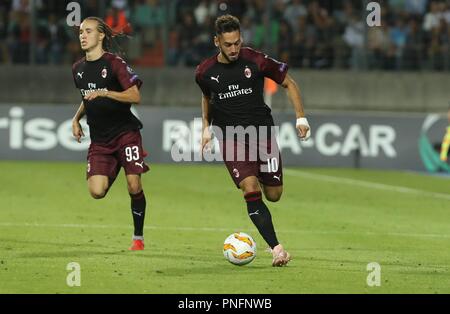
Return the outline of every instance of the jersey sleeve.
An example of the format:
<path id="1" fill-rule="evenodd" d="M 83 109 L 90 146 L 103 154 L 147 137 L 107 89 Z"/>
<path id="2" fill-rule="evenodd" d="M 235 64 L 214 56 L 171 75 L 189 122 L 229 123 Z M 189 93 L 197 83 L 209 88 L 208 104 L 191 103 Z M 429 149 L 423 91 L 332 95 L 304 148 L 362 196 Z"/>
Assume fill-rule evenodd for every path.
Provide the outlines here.
<path id="1" fill-rule="evenodd" d="M 116 76 L 118 81 L 123 89 L 124 90 L 126 90 L 135 85 L 139 88 L 140 88 L 143 82 L 133 70 L 125 61 L 119 58 L 116 58 L 113 62 L 112 66 L 113 68 L 113 72 Z"/>
<path id="2" fill-rule="evenodd" d="M 205 83 L 203 77 L 202 71 L 200 66 L 198 66 L 196 70 L 195 76 L 195 80 L 198 85 L 202 91 L 203 95 L 209 97 L 211 96 L 211 92 L 207 85 Z"/>
<path id="3" fill-rule="evenodd" d="M 263 75 L 271 79 L 277 83 L 280 84 L 283 82 L 287 74 L 289 68 L 287 64 L 276 60 L 259 52 L 257 57 L 258 61 L 257 62 Z"/>

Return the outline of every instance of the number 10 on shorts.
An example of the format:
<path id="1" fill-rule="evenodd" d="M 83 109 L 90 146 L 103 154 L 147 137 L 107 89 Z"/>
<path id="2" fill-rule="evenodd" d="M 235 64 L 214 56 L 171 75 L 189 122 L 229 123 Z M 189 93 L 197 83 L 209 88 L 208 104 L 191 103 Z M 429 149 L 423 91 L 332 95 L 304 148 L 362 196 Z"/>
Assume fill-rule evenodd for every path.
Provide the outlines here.
<path id="1" fill-rule="evenodd" d="M 125 149 L 126 161 L 128 162 L 135 161 L 139 160 L 139 150 L 138 146 L 133 146 L 131 147 L 126 147 Z"/>
<path id="2" fill-rule="evenodd" d="M 278 162 L 277 158 L 273 157 L 275 158 L 271 158 L 267 159 L 267 168 L 269 173 L 276 173 L 278 170 Z"/>

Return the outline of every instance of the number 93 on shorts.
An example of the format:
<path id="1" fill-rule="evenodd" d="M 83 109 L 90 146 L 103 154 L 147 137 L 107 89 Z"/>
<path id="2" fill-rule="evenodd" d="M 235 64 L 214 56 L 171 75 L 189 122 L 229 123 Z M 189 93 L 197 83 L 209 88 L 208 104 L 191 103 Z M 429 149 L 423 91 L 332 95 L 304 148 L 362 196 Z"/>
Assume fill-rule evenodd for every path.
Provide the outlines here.
<path id="1" fill-rule="evenodd" d="M 112 178 L 116 177 L 122 167 L 127 175 L 132 174 L 139 174 L 147 172 L 149 168 L 144 159 L 147 155 L 142 145 L 142 138 L 139 131 L 130 131 L 121 134 L 109 142 L 107 143 L 92 143 L 89 148 L 87 159 L 88 159 L 87 178 L 94 175 L 103 175 Z"/>

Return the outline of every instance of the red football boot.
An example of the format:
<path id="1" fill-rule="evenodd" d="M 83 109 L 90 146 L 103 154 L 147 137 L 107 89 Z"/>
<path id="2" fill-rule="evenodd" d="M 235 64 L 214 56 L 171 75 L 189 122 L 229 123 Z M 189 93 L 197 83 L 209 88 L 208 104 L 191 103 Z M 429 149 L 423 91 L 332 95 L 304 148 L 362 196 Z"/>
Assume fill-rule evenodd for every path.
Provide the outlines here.
<path id="1" fill-rule="evenodd" d="M 133 251 L 136 250 L 144 250 L 144 241 L 139 239 L 140 240 L 133 240 L 132 245 L 132 246 L 128 249 Z"/>

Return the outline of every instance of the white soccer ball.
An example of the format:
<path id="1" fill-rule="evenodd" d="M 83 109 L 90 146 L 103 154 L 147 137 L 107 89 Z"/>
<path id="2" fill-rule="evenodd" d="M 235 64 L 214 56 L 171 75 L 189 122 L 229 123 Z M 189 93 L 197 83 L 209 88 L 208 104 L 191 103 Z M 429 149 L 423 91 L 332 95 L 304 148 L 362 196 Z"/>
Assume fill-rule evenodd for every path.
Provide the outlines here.
<path id="1" fill-rule="evenodd" d="M 250 263 L 256 256 L 256 243 L 251 236 L 245 233 L 241 232 L 237 232 L 232 234 L 226 238 L 224 244 L 223 249 L 223 253 L 226 259 L 232 264 L 241 266 Z"/>

